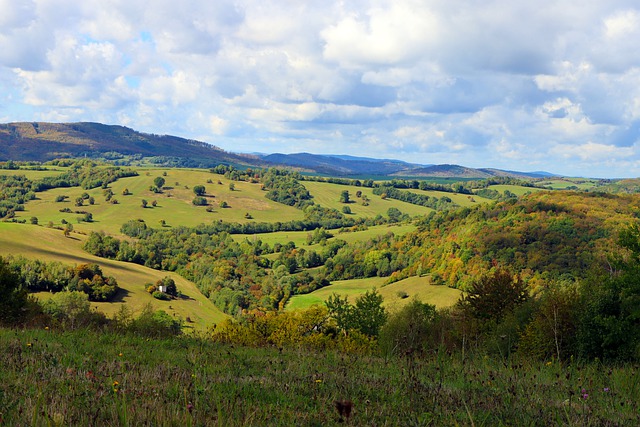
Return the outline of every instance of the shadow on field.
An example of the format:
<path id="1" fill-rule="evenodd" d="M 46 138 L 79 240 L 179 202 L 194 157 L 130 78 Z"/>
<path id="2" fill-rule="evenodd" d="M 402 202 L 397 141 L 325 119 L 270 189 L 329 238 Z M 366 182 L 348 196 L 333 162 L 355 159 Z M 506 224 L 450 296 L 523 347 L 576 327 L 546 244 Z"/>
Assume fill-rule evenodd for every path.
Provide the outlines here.
<path id="1" fill-rule="evenodd" d="M 131 293 L 126 289 L 120 288 L 114 297 L 110 302 L 115 303 L 123 303 L 125 298 Z"/>

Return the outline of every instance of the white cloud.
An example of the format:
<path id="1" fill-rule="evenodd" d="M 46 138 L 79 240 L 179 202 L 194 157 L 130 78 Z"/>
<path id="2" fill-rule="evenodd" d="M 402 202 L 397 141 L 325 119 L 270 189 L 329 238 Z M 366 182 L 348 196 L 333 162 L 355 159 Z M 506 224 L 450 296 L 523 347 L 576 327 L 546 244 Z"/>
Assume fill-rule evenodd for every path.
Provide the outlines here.
<path id="1" fill-rule="evenodd" d="M 307 151 L 356 154 L 514 169 L 547 169 L 553 172 L 605 176 L 626 171 L 638 174 L 640 115 L 640 51 L 636 47 L 640 32 L 640 7 L 632 0 L 514 2 L 505 0 L 443 2 L 435 0 L 365 0 L 343 1 L 171 0 L 26 0 L 19 2 L 0 0 L 0 114 L 6 121 L 41 119 L 70 121 L 91 120 L 120 123 L 145 131 L 203 138 L 229 150 L 260 151 Z"/>

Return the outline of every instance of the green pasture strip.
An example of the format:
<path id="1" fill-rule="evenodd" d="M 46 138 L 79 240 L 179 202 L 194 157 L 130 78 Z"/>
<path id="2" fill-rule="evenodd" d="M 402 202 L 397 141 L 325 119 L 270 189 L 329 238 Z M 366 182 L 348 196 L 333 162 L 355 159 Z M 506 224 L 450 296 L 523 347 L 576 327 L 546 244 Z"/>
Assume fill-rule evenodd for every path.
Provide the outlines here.
<path id="1" fill-rule="evenodd" d="M 570 187 L 576 187 L 580 190 L 587 190 L 595 188 L 597 185 L 597 180 L 590 179 L 574 178 L 564 178 L 560 179 L 551 179 L 535 183 L 544 186 L 548 186 L 556 190 L 561 190 L 566 189 Z"/>
<path id="2" fill-rule="evenodd" d="M 48 177 L 57 176 L 64 173 L 68 170 L 64 168 L 47 168 L 47 170 L 38 170 L 20 169 L 16 170 L 0 169 L 0 175 L 12 176 L 16 176 L 23 175 L 28 179 L 33 181 Z"/>
<path id="3" fill-rule="evenodd" d="M 475 195 L 462 194 L 458 193 L 453 193 L 441 191 L 431 190 L 409 189 L 400 189 L 401 191 L 405 191 L 437 198 L 448 197 L 456 204 L 463 207 L 470 207 L 475 206 L 481 203 L 491 202 L 491 199 L 489 199 Z"/>
<path id="4" fill-rule="evenodd" d="M 305 181 L 301 183 L 310 191 L 314 202 L 324 207 L 334 208 L 342 212 L 343 206 L 348 206 L 351 210 L 353 215 L 357 217 L 374 217 L 378 215 L 386 216 L 389 208 L 394 207 L 398 209 L 403 213 L 413 216 L 425 215 L 434 210 L 433 209 L 396 200 L 390 199 L 383 199 L 379 196 L 373 194 L 372 188 L 351 186 L 320 182 Z M 349 191 L 351 203 L 346 204 L 339 202 L 341 193 L 346 190 Z M 356 197 L 356 191 L 362 191 L 362 194 L 367 196 L 369 200 L 369 206 L 362 206 L 362 199 Z"/>
<path id="5" fill-rule="evenodd" d="M 543 189 L 532 187 L 526 187 L 515 185 L 505 185 L 501 184 L 499 185 L 492 185 L 487 188 L 495 190 L 502 194 L 506 190 L 507 190 L 516 195 L 519 196 L 523 195 L 527 193 L 531 193 L 539 191 L 546 191 Z"/>
<path id="6" fill-rule="evenodd" d="M 62 231 L 39 226 L 0 222 L 0 255 L 21 255 L 27 258 L 35 258 L 47 261 L 57 261 L 71 265 L 90 263 L 98 263 L 105 275 L 115 277 L 122 289 L 115 302 L 91 303 L 95 308 L 109 316 L 113 316 L 124 303 L 134 312 L 138 312 L 149 303 L 156 309 L 161 309 L 184 320 L 187 316 L 194 322 L 185 325 L 198 330 L 205 330 L 212 325 L 228 318 L 204 296 L 193 283 L 174 273 L 155 270 L 135 264 L 100 258 L 85 252 L 80 248 L 85 237 L 73 232 L 69 238 L 64 236 Z M 168 301 L 157 300 L 147 293 L 144 284 L 153 283 L 166 276 L 170 276 L 176 283 L 178 290 L 182 292 L 185 298 Z"/>
<path id="7" fill-rule="evenodd" d="M 349 297 L 351 303 L 359 296 L 375 288 L 384 298 L 384 306 L 390 310 L 396 310 L 415 298 L 423 302 L 432 304 L 439 308 L 451 306 L 459 299 L 461 292 L 455 289 L 443 286 L 430 285 L 428 277 L 413 277 L 387 285 L 385 285 L 387 277 L 375 277 L 371 278 L 334 281 L 330 286 L 325 287 L 304 295 L 297 295 L 292 297 L 286 306 L 286 310 L 304 309 L 317 304 L 322 304 L 334 293 Z"/>

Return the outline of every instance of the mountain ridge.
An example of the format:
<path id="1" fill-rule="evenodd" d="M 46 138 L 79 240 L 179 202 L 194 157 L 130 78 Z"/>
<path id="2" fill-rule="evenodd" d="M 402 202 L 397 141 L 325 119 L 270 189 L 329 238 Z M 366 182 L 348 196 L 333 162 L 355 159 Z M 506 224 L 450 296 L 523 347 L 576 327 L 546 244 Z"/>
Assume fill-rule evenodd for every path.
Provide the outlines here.
<path id="1" fill-rule="evenodd" d="M 257 167 L 286 166 L 307 172 L 338 176 L 354 176 L 375 175 L 393 177 L 485 178 L 495 176 L 507 176 L 525 178 L 536 178 L 556 176 L 546 172 L 529 173 L 488 168 L 477 169 L 456 165 L 417 164 L 393 159 L 381 159 L 344 155 L 325 155 L 306 153 L 243 154 L 230 152 L 209 143 L 170 135 L 160 135 L 140 132 L 124 126 L 89 122 L 61 123 L 37 122 L 13 122 L 0 125 L 0 161 L 47 161 L 57 158 L 86 156 L 99 157 L 109 153 L 118 153 L 124 155 L 139 155 L 145 157 L 160 157 L 189 159 L 191 163 L 205 167 L 220 163 Z"/>

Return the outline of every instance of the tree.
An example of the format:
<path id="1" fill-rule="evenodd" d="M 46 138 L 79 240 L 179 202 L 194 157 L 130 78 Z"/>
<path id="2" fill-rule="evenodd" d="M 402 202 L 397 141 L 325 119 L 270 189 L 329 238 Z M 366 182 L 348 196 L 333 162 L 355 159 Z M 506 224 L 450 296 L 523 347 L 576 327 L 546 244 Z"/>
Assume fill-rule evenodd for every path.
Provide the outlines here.
<path id="1" fill-rule="evenodd" d="M 229 185 L 229 189 L 230 191 L 234 191 L 235 189 L 235 184 L 232 182 L 230 182 Z"/>
<path id="2" fill-rule="evenodd" d="M 73 231 L 73 225 L 70 223 L 66 223 L 63 232 L 65 237 L 69 237 L 71 232 Z"/>
<path id="3" fill-rule="evenodd" d="M 508 313 L 512 312 L 515 307 L 528 299 L 529 294 L 525 284 L 518 276 L 514 276 L 506 269 L 500 268 L 491 273 L 484 275 L 479 279 L 473 282 L 466 296 L 461 300 L 461 304 L 470 310 L 471 314 L 478 319 L 493 320 L 500 321 Z"/>
<path id="4" fill-rule="evenodd" d="M 350 207 L 349 206 L 345 206 L 342 208 L 342 212 L 345 214 L 351 214 L 352 212 Z"/>
<path id="5" fill-rule="evenodd" d="M 347 333 L 351 329 L 356 330 L 368 336 L 377 337 L 381 328 L 384 324 L 387 318 L 387 314 L 382 306 L 383 298 L 376 290 L 372 290 L 357 298 L 355 305 L 349 303 L 346 296 L 341 298 L 338 294 L 333 294 L 325 303 L 329 312 L 329 315 L 334 318 L 337 327 Z"/>
<path id="6" fill-rule="evenodd" d="M 165 276 L 165 277 L 161 279 L 156 282 L 156 287 L 158 288 L 161 286 L 163 286 L 165 290 L 165 293 L 175 297 L 176 295 L 177 297 L 177 287 L 174 280 L 170 277 L 169 276 Z"/>
<path id="7" fill-rule="evenodd" d="M 339 202 L 340 201 L 342 203 L 350 203 L 350 198 L 349 191 L 347 190 L 343 190 L 341 193 Z"/>
<path id="8" fill-rule="evenodd" d="M 34 225 L 37 225 L 38 223 L 38 218 L 34 216 L 30 218 L 30 223 Z"/>
<path id="9" fill-rule="evenodd" d="M 0 257 L 0 325 L 12 325 L 20 322 L 23 318 L 28 301 L 26 289 L 23 289 L 20 285 L 19 277 L 13 272 L 8 263 Z"/>
<path id="10" fill-rule="evenodd" d="M 165 179 L 162 177 L 156 177 L 154 180 L 154 184 L 158 189 L 162 189 L 165 183 Z"/>
<path id="11" fill-rule="evenodd" d="M 141 201 L 141 207 L 146 208 L 148 204 L 147 200 L 143 199 Z"/>
<path id="12" fill-rule="evenodd" d="M 198 196 L 203 196 L 206 194 L 206 190 L 205 186 L 201 185 L 197 185 L 193 187 L 193 192 Z"/>
<path id="13" fill-rule="evenodd" d="M 205 206 L 209 203 L 207 203 L 207 199 L 205 197 L 197 196 L 192 200 L 192 204 L 196 206 Z"/>

